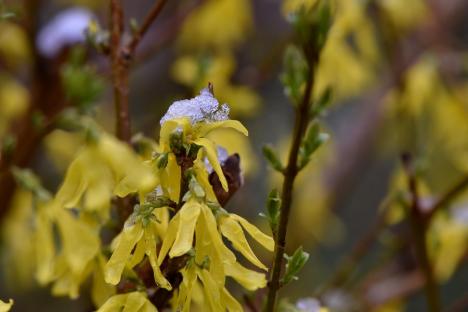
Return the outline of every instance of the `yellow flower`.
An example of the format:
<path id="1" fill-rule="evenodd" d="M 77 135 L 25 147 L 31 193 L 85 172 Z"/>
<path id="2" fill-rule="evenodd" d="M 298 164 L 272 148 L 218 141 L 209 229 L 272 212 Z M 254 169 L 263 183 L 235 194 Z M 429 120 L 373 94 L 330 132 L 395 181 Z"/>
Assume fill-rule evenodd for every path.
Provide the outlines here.
<path id="1" fill-rule="evenodd" d="M 220 101 L 231 103 L 230 108 L 234 116 L 252 116 L 256 114 L 260 107 L 261 99 L 250 87 L 235 85 L 231 82 L 231 78 L 235 70 L 235 59 L 231 53 L 223 53 L 212 57 L 206 56 L 202 58 L 189 55 L 180 57 L 174 64 L 172 68 L 172 75 L 176 81 L 194 89 L 198 90 L 210 82 L 215 86 L 215 92 Z"/>
<path id="2" fill-rule="evenodd" d="M 208 90 L 202 90 L 199 96 L 189 100 L 178 101 L 173 103 L 166 114 L 161 120 L 162 126 L 160 136 L 160 146 L 163 153 L 172 153 L 171 146 L 175 144 L 174 141 L 179 141 L 179 148 L 183 148 L 192 144 L 201 147 L 214 170 L 218 175 L 221 183 L 225 191 L 228 191 L 228 187 L 227 182 L 218 160 L 216 145 L 212 140 L 205 138 L 208 134 L 217 129 L 224 128 L 232 128 L 247 136 L 249 131 L 238 121 L 228 119 L 229 108 L 225 105 L 219 105 L 218 102 Z M 168 181 L 164 182 L 165 178 L 162 178 L 162 188 L 172 188 L 178 190 L 171 193 L 179 193 L 177 186 L 180 182 L 168 175 Z M 167 167 L 172 168 L 176 171 L 176 157 L 169 156 Z M 171 199 L 178 201 L 178 198 L 171 197 Z M 180 179 L 180 175 L 175 177 Z"/>
<path id="3" fill-rule="evenodd" d="M 120 281 L 123 272 L 126 267 L 131 269 L 141 262 L 146 254 L 154 273 L 154 280 L 159 286 L 168 290 L 172 289 L 170 283 L 166 280 L 161 271 L 158 264 L 158 259 L 156 253 L 156 246 L 158 239 L 157 231 L 156 227 L 157 223 L 155 211 L 163 208 L 159 208 L 148 212 L 143 211 L 140 215 L 136 211 L 127 221 L 123 231 L 116 238 L 113 244 L 115 247 L 111 257 L 105 266 L 104 271 L 105 281 L 110 284 L 117 285 Z"/>
<path id="4" fill-rule="evenodd" d="M 189 17 L 185 22 L 182 29 L 179 41 L 183 48 L 198 49 L 214 48 L 219 49 L 228 49 L 241 42 L 251 28 L 252 24 L 251 8 L 250 1 L 246 0 L 208 0 L 193 13 Z"/>
<path id="5" fill-rule="evenodd" d="M 96 142 L 92 142 L 85 146 L 72 163 L 67 171 L 66 177 L 55 198 L 55 202 L 59 205 L 66 208 L 74 208 L 82 205 L 86 211 L 96 211 L 101 213 L 106 217 L 112 195 L 116 195 L 122 197 L 134 192 L 139 192 L 143 194 L 153 190 L 158 181 L 157 177 L 153 174 L 148 166 L 144 164 L 132 150 L 128 146 L 109 135 L 102 132 Z"/>
<path id="6" fill-rule="evenodd" d="M 53 282 L 52 293 L 58 296 L 67 295 L 72 298 L 77 298 L 79 294 L 79 287 L 93 271 L 95 267 L 95 259 L 99 256 L 101 247 L 98 228 L 90 224 L 84 219 L 82 215 L 78 217 L 74 216 L 72 212 L 63 209 L 50 202 L 39 206 L 37 212 L 35 228 L 35 236 L 37 267 L 36 276 L 40 284 L 45 284 Z M 53 230 L 54 225 L 57 225 L 60 242 L 60 249 L 56 251 L 55 240 Z"/>
<path id="7" fill-rule="evenodd" d="M 14 302 L 13 299 L 9 299 L 9 301 L 8 303 L 4 302 L 1 299 L 0 302 L 0 312 L 6 312 L 10 311 L 11 307 L 12 307 Z"/>
<path id="8" fill-rule="evenodd" d="M 0 79 L 0 103 L 2 103 L 0 106 L 0 138 L 2 138 L 5 133 L 10 125 L 11 122 L 25 113 L 28 107 L 29 100 L 29 96 L 28 92 L 26 88 L 20 84 L 10 79 Z"/>
<path id="9" fill-rule="evenodd" d="M 115 295 L 108 299 L 96 312 L 112 312 L 116 311 L 129 312 L 157 312 L 156 308 L 146 297 L 144 293 L 140 292 L 130 292 L 130 293 Z"/>
<path id="10" fill-rule="evenodd" d="M 171 258 L 180 256 L 190 252 L 193 248 L 194 234 L 196 238 L 194 250 L 196 263 L 201 263 L 209 259 L 210 267 L 209 271 L 219 285 L 224 285 L 225 276 L 231 276 L 246 289 L 253 290 L 266 286 L 265 275 L 245 268 L 237 262 L 234 254 L 223 244 L 215 216 L 209 207 L 204 203 L 192 196 L 169 223 L 168 229 L 159 254 L 159 260 L 161 264 L 167 253 Z M 267 269 L 256 257 L 251 250 L 239 224 L 260 243 L 269 250 L 273 250 L 273 240 L 241 217 L 231 214 L 221 221 L 221 231 L 247 259 L 263 269 Z M 234 238 L 233 235 L 240 235 Z"/>

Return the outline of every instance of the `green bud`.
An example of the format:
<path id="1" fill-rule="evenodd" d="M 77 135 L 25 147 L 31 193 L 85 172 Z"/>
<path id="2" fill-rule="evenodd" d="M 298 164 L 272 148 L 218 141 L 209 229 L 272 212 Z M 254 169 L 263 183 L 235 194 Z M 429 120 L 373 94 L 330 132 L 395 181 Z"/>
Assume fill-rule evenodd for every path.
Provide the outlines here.
<path id="1" fill-rule="evenodd" d="M 265 216 L 269 222 L 269 224 L 273 234 L 276 235 L 277 230 L 279 221 L 281 205 L 281 200 L 279 192 L 275 189 L 273 189 L 270 193 L 267 200 L 267 215 Z"/>
<path id="2" fill-rule="evenodd" d="M 157 165 L 158 169 L 163 169 L 167 167 L 168 161 L 169 153 L 164 153 L 160 155 L 159 156 L 157 160 Z"/>
<path id="3" fill-rule="evenodd" d="M 264 156 L 268 161 L 272 168 L 279 172 L 283 172 L 284 170 L 284 168 L 281 162 L 273 150 L 270 146 L 267 145 L 263 147 L 262 151 Z"/>
<path id="4" fill-rule="evenodd" d="M 289 283 L 293 280 L 298 280 L 297 274 L 303 267 L 309 258 L 309 254 L 306 252 L 304 252 L 302 246 L 296 250 L 292 256 L 287 256 L 289 255 L 283 254 L 287 262 L 286 265 L 286 270 L 284 275 L 281 281 L 284 286 Z"/>
<path id="5" fill-rule="evenodd" d="M 281 79 L 284 89 L 286 95 L 293 103 L 297 105 L 301 101 L 303 94 L 303 90 L 308 77 L 309 67 L 307 63 L 306 59 L 302 51 L 295 46 L 291 45 L 287 47 L 284 58 L 283 72 L 281 75 Z"/>
<path id="6" fill-rule="evenodd" d="M 20 186 L 29 191 L 33 193 L 34 196 L 40 200 L 45 201 L 49 200 L 51 197 L 50 193 L 47 190 L 43 188 L 41 183 L 38 177 L 29 169 L 25 169 L 17 167 L 12 167 L 11 171 L 16 181 Z"/>
<path id="7" fill-rule="evenodd" d="M 327 87 L 322 93 L 319 98 L 315 102 L 312 108 L 311 113 L 311 119 L 314 119 L 319 116 L 322 115 L 325 110 L 330 104 L 332 100 L 333 94 L 333 90 L 329 87 Z"/>
<path id="8" fill-rule="evenodd" d="M 315 123 L 311 126 L 309 128 L 303 140 L 299 151 L 298 166 L 299 169 L 303 169 L 309 162 L 314 152 L 325 142 L 329 139 L 329 135 L 325 133 L 320 133 L 320 129 L 319 125 Z"/>
<path id="9" fill-rule="evenodd" d="M 182 130 L 180 129 L 176 129 L 175 131 L 170 134 L 169 141 L 170 148 L 176 155 L 180 155 L 185 148 L 184 147 L 184 142 L 183 137 L 184 135 Z"/>

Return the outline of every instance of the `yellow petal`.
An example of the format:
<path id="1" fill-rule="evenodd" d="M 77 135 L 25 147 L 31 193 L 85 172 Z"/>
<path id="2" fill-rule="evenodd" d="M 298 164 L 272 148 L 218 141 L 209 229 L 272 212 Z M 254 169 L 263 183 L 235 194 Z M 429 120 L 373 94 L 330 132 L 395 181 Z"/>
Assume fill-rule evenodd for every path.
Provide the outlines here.
<path id="1" fill-rule="evenodd" d="M 192 142 L 198 145 L 203 147 L 206 153 L 206 155 L 211 165 L 216 173 L 217 173 L 223 188 L 227 193 L 228 189 L 228 184 L 221 167 L 217 156 L 217 150 L 215 144 L 211 141 L 205 138 L 200 138 Z"/>
<path id="2" fill-rule="evenodd" d="M 274 242 L 273 238 L 267 235 L 262 232 L 255 226 L 249 222 L 245 219 L 235 214 L 230 214 L 230 217 L 239 222 L 242 226 L 252 237 L 254 239 L 260 244 L 268 250 L 271 251 L 275 250 L 274 249 Z"/>
<path id="3" fill-rule="evenodd" d="M 0 312 L 6 312 L 10 311 L 11 307 L 12 307 L 14 302 L 13 299 L 9 299 L 9 302 L 7 303 L 0 300 Z"/>
<path id="4" fill-rule="evenodd" d="M 133 268 L 142 261 L 145 255 L 146 251 L 146 245 L 145 240 L 140 240 L 136 245 L 135 249 L 130 259 L 127 264 L 127 265 L 129 268 Z"/>
<path id="5" fill-rule="evenodd" d="M 122 294 L 113 296 L 106 301 L 105 304 L 98 309 L 97 312 L 113 312 L 117 311 L 128 312 L 157 312 L 157 309 L 151 304 L 143 293 L 139 292 L 132 292 L 130 293 Z"/>
<path id="6" fill-rule="evenodd" d="M 198 128 L 197 132 L 200 137 L 204 137 L 205 136 L 212 131 L 219 128 L 230 128 L 234 129 L 238 131 L 246 136 L 248 136 L 248 131 L 242 124 L 242 123 L 236 120 L 227 120 L 223 121 L 205 123 L 201 123 Z"/>
<path id="7" fill-rule="evenodd" d="M 36 250 L 37 268 L 36 277 L 40 284 L 44 285 L 51 281 L 53 277 L 54 271 L 55 246 L 53 234 L 51 221 L 44 210 L 47 207 L 41 207 L 38 212 L 36 222 L 36 232 L 35 236 L 36 244 Z"/>
<path id="8" fill-rule="evenodd" d="M 105 281 L 110 284 L 116 285 L 120 282 L 121 276 L 126 264 L 130 257 L 131 252 L 136 244 L 140 240 L 143 235 L 143 231 L 142 227 L 140 223 L 136 223 L 136 224 L 129 227 L 125 227 L 119 238 L 118 244 L 111 257 L 105 266 Z"/>
<path id="9" fill-rule="evenodd" d="M 150 228 L 146 228 L 144 232 L 144 236 L 146 245 L 146 253 L 150 262 L 154 274 L 154 278 L 157 285 L 165 289 L 169 290 L 173 289 L 160 270 L 159 266 L 157 262 L 156 253 L 156 241 L 153 233 Z"/>
<path id="10" fill-rule="evenodd" d="M 180 256 L 186 253 L 192 248 L 195 229 L 196 224 L 200 213 L 200 205 L 194 201 L 190 201 L 185 203 L 181 209 L 178 213 L 180 215 L 179 224 L 177 232 L 175 241 L 169 253 L 170 258 Z"/>
<path id="11" fill-rule="evenodd" d="M 226 275 L 230 276 L 233 278 L 246 289 L 252 291 L 265 287 L 267 282 L 264 274 L 254 271 L 247 269 L 241 265 L 237 262 L 231 262 L 225 266 Z"/>
<path id="12" fill-rule="evenodd" d="M 71 163 L 68 169 L 63 183 L 57 193 L 55 199 L 60 205 L 66 208 L 71 208 L 76 207 L 79 203 L 82 196 L 87 186 L 87 182 L 83 178 L 83 171 L 86 169 L 83 165 L 85 164 L 88 157 L 87 152 L 83 152 Z"/>
<path id="13" fill-rule="evenodd" d="M 96 266 L 93 273 L 92 283 L 91 290 L 91 297 L 93 302 L 96 306 L 100 306 L 104 304 L 110 297 L 114 295 L 116 291 L 115 287 L 106 283 L 104 279 L 104 271 L 105 261 L 102 255 L 99 255 L 98 257 Z"/>
<path id="14" fill-rule="evenodd" d="M 220 229 L 223 235 L 232 243 L 234 248 L 247 258 L 251 263 L 262 269 L 267 270 L 267 266 L 263 265 L 253 252 L 250 247 L 246 239 L 243 231 L 241 227 L 238 222 L 229 217 L 223 217 L 220 221 Z"/>
<path id="15" fill-rule="evenodd" d="M 240 303 L 228 292 L 226 288 L 223 288 L 221 295 L 221 299 L 224 303 L 226 305 L 227 311 L 232 312 L 241 312 L 244 310 L 243 309 Z"/>
<path id="16" fill-rule="evenodd" d="M 184 312 L 190 310 L 192 293 L 193 287 L 197 277 L 196 272 L 196 265 L 192 265 L 187 267 L 181 271 L 183 278 L 182 283 L 181 283 L 177 300 L 177 308 Z"/>
<path id="17" fill-rule="evenodd" d="M 160 135 L 160 146 L 163 147 L 168 147 L 170 135 L 178 128 L 182 129 L 183 130 L 185 134 L 191 127 L 191 123 L 189 118 L 178 118 L 174 119 L 168 120 L 164 122 L 161 128 Z"/>
<path id="18" fill-rule="evenodd" d="M 80 274 L 88 263 L 96 256 L 100 248 L 100 241 L 98 232 L 83 221 L 72 216 L 72 214 L 68 211 L 58 210 L 57 223 L 62 237 L 63 253 L 73 273 Z"/>
<path id="19" fill-rule="evenodd" d="M 166 256 L 175 241 L 178 230 L 179 224 L 180 215 L 176 214 L 171 220 L 169 223 L 166 234 L 163 241 L 158 258 L 158 263 L 160 266 L 162 262 Z"/>
<path id="20" fill-rule="evenodd" d="M 219 287 L 210 274 L 207 270 L 199 270 L 198 275 L 203 284 L 203 288 L 205 300 L 207 301 L 211 311 L 216 312 L 220 311 L 224 311 L 223 306 L 221 302 L 220 291 Z"/>
<path id="21" fill-rule="evenodd" d="M 181 174 L 179 166 L 177 164 L 176 158 L 173 153 L 169 154 L 168 162 L 167 167 L 160 171 L 161 185 L 165 193 L 167 193 L 172 201 L 177 202 L 179 201 L 180 185 Z"/>

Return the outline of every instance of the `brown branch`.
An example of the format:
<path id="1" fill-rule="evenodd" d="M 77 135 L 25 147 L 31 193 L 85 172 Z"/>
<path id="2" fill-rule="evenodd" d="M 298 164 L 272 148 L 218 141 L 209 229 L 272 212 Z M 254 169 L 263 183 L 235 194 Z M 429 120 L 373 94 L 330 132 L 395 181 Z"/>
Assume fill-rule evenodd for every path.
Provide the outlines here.
<path id="1" fill-rule="evenodd" d="M 414 245 L 420 268 L 425 278 L 425 292 L 428 310 L 432 312 L 436 312 L 441 311 L 441 306 L 439 293 L 432 266 L 430 261 L 426 244 L 427 223 L 425 221 L 420 204 L 420 200 L 415 170 L 411 157 L 408 153 L 402 156 L 402 161 L 408 177 L 408 185 L 411 195 L 411 204 L 408 212 L 410 224 L 414 241 Z"/>
<path id="2" fill-rule="evenodd" d="M 274 257 L 270 279 L 268 285 L 268 292 L 265 312 L 273 312 L 275 308 L 277 299 L 277 294 L 280 288 L 280 278 L 282 269 L 285 250 L 287 229 L 291 207 L 294 182 L 299 170 L 298 165 L 299 149 L 310 119 L 311 99 L 315 80 L 315 69 L 319 56 L 316 51 L 312 51 L 312 55 L 306 55 L 311 58 L 309 60 L 308 79 L 307 77 L 306 87 L 302 101 L 296 108 L 293 137 L 288 159 L 288 164 L 284 171 L 284 179 L 282 189 L 282 202 L 280 210 L 279 224 L 275 244 Z"/>
<path id="3" fill-rule="evenodd" d="M 133 58 L 136 49 L 138 45 L 152 24 L 160 14 L 163 8 L 168 1 L 166 0 L 158 0 L 153 6 L 150 10 L 148 14 L 145 18 L 143 23 L 139 29 L 134 33 L 132 38 L 128 45 L 123 50 L 127 58 L 129 59 Z"/>
<path id="4" fill-rule="evenodd" d="M 432 219 L 433 216 L 440 210 L 446 207 L 455 199 L 465 190 L 468 188 L 468 175 L 461 179 L 434 203 L 432 207 L 429 211 L 427 217 L 428 219 Z"/>

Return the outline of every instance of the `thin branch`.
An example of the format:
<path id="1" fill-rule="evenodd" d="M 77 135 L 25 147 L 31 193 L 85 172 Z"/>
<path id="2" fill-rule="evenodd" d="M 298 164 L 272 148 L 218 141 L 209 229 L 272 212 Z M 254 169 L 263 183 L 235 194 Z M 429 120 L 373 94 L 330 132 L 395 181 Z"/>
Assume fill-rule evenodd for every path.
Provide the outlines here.
<path id="1" fill-rule="evenodd" d="M 301 103 L 296 108 L 294 128 L 292 145 L 289 154 L 288 163 L 284 173 L 284 178 L 282 190 L 282 202 L 280 210 L 280 217 L 276 240 L 272 270 L 270 278 L 266 307 L 266 312 L 273 312 L 276 305 L 277 298 L 277 294 L 280 288 L 280 278 L 282 269 L 285 250 L 286 238 L 288 223 L 291 208 L 293 188 L 295 179 L 299 171 L 297 163 L 300 146 L 309 122 L 310 111 L 311 107 L 310 103 L 315 79 L 315 68 L 318 61 L 318 54 L 310 55 L 309 65 L 309 69 L 305 92 Z"/>
<path id="2" fill-rule="evenodd" d="M 123 59 L 121 49 L 121 41 L 123 30 L 123 23 L 124 17 L 120 0 L 111 0 L 110 5 L 111 19 L 111 23 L 110 27 L 111 31 L 111 51 L 110 55 L 112 67 L 112 76 L 114 99 L 116 115 L 116 134 L 119 139 L 130 144 L 131 134 L 131 129 L 129 112 L 128 91 L 128 69 L 124 60 Z"/>
<path id="3" fill-rule="evenodd" d="M 425 278 L 425 292 L 428 310 L 432 312 L 437 312 L 441 311 L 440 297 L 437 284 L 429 258 L 426 243 L 427 224 L 424 219 L 420 205 L 420 199 L 418 189 L 418 185 L 411 156 L 412 155 L 406 154 L 402 156 L 402 161 L 408 177 L 408 185 L 411 195 L 411 204 L 409 208 L 409 220 L 412 231 L 416 253 L 420 267 Z"/>
<path id="4" fill-rule="evenodd" d="M 143 23 L 139 29 L 134 33 L 132 38 L 128 45 L 124 48 L 124 52 L 129 59 L 133 58 L 133 56 L 138 45 L 152 24 L 160 14 L 163 8 L 168 1 L 166 0 L 158 0 L 153 6 L 150 10 L 148 14 L 145 18 Z"/>
<path id="5" fill-rule="evenodd" d="M 379 235 L 385 227 L 385 213 L 380 213 L 371 227 L 355 244 L 350 252 L 340 263 L 336 271 L 329 281 L 325 283 L 325 284 L 319 292 L 319 295 L 324 294 L 328 290 L 332 288 L 337 287 L 345 283 L 349 280 L 350 275 L 354 272 L 357 267 L 357 263 L 365 256 Z"/>
<path id="6" fill-rule="evenodd" d="M 437 212 L 445 207 L 446 207 L 455 199 L 465 190 L 468 188 L 468 175 L 459 180 L 455 185 L 451 188 L 435 202 L 431 209 L 429 210 L 427 218 L 431 219 L 436 213 Z"/>

